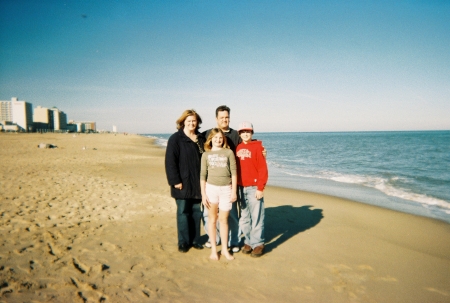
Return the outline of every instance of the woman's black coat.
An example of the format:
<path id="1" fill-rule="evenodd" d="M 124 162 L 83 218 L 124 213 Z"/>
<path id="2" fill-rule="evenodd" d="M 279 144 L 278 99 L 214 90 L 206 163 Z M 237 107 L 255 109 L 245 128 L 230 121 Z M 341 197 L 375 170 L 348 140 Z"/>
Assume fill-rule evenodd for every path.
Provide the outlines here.
<path id="1" fill-rule="evenodd" d="M 201 199 L 200 179 L 201 153 L 199 146 L 200 144 L 202 152 L 205 140 L 205 138 L 199 133 L 197 134 L 198 144 L 185 135 L 183 129 L 180 129 L 169 138 L 166 151 L 165 160 L 165 166 L 167 179 L 171 189 L 171 196 L 176 199 Z M 174 188 L 174 185 L 178 184 L 182 182 L 182 190 Z"/>

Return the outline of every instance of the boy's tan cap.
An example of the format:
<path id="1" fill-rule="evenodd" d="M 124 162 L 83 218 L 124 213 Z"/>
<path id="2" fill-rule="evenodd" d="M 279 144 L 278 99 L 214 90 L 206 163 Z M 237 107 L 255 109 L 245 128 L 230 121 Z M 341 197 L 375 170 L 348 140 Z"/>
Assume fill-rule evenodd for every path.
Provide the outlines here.
<path id="1" fill-rule="evenodd" d="M 249 130 L 253 131 L 253 127 L 252 123 L 248 122 L 249 121 L 244 121 L 239 124 L 238 132 L 244 130 Z"/>

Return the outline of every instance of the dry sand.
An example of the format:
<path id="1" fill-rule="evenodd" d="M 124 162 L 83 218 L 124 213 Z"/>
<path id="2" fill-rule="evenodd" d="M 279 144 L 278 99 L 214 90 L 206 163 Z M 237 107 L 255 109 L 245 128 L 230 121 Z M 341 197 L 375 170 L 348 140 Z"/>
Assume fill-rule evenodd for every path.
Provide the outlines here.
<path id="1" fill-rule="evenodd" d="M 154 145 L 150 138 L 108 134 L 0 134 L 0 302 L 301 302 L 450 302 L 450 224 L 370 206 L 329 196 L 272 187 L 266 188 L 266 254 L 258 259 L 237 252 L 234 262 L 223 258 L 217 262 L 209 260 L 209 250 L 191 250 L 185 254 L 177 252 L 175 204 L 170 195 L 164 172 L 164 150 Z M 57 145 L 53 150 L 36 148 L 41 143 Z"/>

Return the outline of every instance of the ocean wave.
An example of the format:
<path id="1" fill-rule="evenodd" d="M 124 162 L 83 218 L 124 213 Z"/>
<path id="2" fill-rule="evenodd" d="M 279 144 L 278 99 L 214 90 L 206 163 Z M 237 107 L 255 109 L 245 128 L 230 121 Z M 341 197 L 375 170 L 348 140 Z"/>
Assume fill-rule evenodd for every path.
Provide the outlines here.
<path id="1" fill-rule="evenodd" d="M 162 147 L 167 147 L 168 138 L 159 137 L 154 135 L 142 135 L 142 136 L 150 138 L 155 139 L 155 144 Z"/>
<path id="2" fill-rule="evenodd" d="M 343 183 L 355 184 L 376 189 L 387 195 L 422 204 L 425 207 L 437 207 L 450 214 L 450 203 L 444 200 L 429 196 L 425 194 L 414 193 L 410 190 L 393 186 L 390 182 L 398 180 L 402 178 L 396 176 L 388 179 L 380 177 L 353 175 L 346 175 L 328 171 L 315 174 L 285 172 L 284 173 L 289 175 L 310 178 L 316 178 L 330 180 Z"/>

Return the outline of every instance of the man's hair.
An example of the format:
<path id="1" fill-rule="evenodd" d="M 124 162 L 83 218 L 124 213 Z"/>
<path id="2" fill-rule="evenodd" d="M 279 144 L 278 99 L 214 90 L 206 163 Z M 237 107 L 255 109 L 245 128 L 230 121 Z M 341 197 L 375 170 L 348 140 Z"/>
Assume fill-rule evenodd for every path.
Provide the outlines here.
<path id="1" fill-rule="evenodd" d="M 220 106 L 216 109 L 216 118 L 218 117 L 218 113 L 221 111 L 227 111 L 230 116 L 230 109 L 229 107 L 225 105 L 222 105 Z"/>

